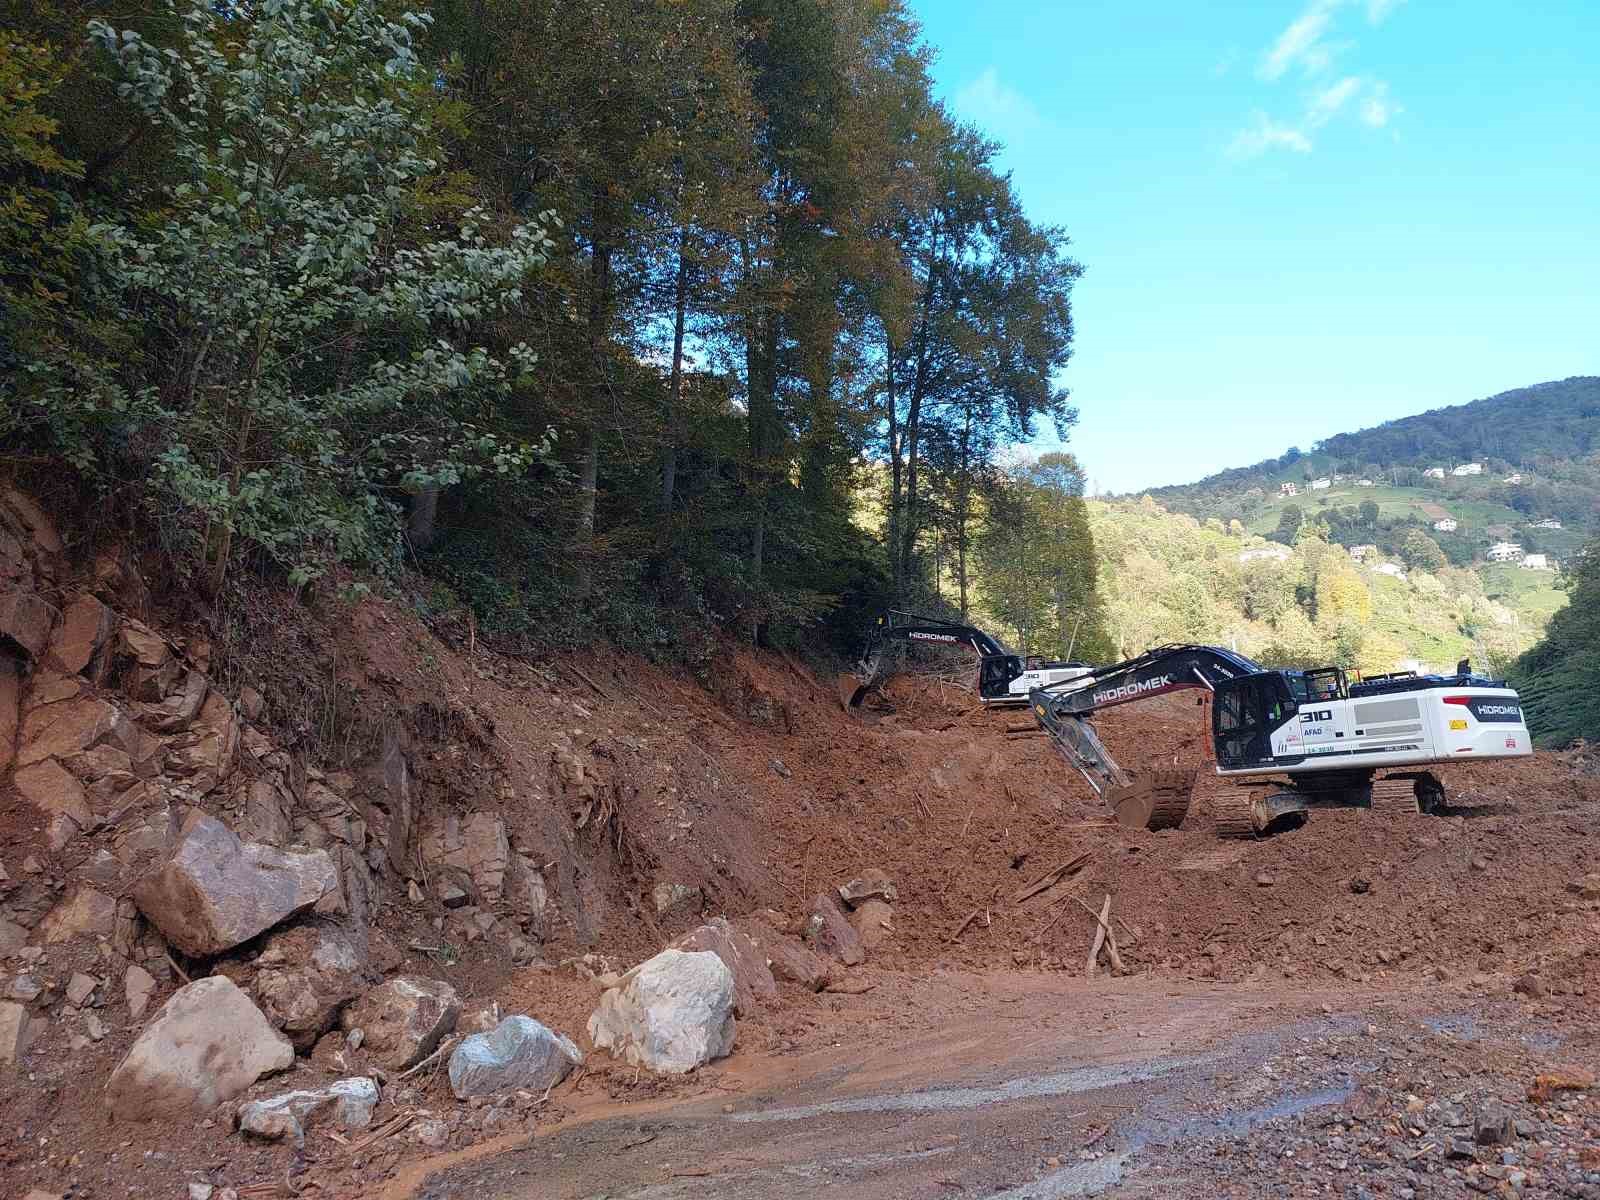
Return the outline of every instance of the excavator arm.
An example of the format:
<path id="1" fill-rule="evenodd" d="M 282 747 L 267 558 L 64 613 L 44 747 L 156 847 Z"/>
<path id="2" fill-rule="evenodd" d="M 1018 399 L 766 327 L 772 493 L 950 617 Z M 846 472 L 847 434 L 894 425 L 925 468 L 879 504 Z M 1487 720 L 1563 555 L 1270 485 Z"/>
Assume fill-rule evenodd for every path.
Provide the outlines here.
<path id="1" fill-rule="evenodd" d="M 856 674 L 840 676 L 839 697 L 847 709 L 858 707 L 869 694 L 881 686 L 892 660 L 890 649 L 900 644 L 965 645 L 974 650 L 979 657 L 979 690 L 981 696 L 1004 695 L 1011 682 L 1024 672 L 1023 660 L 983 630 L 947 620 L 898 611 L 889 611 L 880 617 L 869 636 L 866 648 Z"/>
<path id="2" fill-rule="evenodd" d="M 1097 669 L 1079 679 L 1031 690 L 1028 701 L 1036 719 L 1069 764 L 1078 771 L 1124 826 L 1155 829 L 1176 827 L 1186 815 L 1193 781 L 1193 771 L 1165 770 L 1134 779 L 1115 761 L 1087 719 L 1100 710 L 1180 690 L 1199 689 L 1209 695 L 1221 681 L 1261 672 L 1262 666 L 1228 649 L 1198 645 L 1168 645 L 1151 650 L 1130 660 Z M 1206 745 L 1211 744 L 1208 711 Z"/>

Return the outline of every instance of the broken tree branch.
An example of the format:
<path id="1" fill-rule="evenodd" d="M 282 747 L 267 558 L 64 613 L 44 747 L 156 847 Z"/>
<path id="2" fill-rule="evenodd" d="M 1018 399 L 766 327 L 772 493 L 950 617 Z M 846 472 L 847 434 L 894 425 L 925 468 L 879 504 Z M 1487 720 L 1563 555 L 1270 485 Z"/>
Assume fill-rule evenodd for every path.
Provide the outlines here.
<path id="1" fill-rule="evenodd" d="M 1105 900 L 1100 914 L 1086 963 L 1085 972 L 1086 977 L 1092 979 L 1097 975 L 1097 961 L 1102 947 L 1105 941 L 1109 922 L 1111 900 L 1108 893 Z"/>

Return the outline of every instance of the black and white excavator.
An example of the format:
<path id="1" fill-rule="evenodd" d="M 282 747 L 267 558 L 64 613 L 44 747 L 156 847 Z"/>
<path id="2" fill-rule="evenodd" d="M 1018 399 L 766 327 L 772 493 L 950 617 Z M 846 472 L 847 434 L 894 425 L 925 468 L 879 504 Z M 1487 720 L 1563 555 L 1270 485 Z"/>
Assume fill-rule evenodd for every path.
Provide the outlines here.
<path id="1" fill-rule="evenodd" d="M 857 672 L 839 677 L 839 696 L 846 709 L 859 707 L 868 696 L 877 691 L 892 672 L 899 648 L 908 645 L 968 647 L 978 655 L 976 693 L 984 707 L 1024 706 L 1030 704 L 1030 693 L 1037 688 L 1053 686 L 1086 676 L 1092 670 L 1087 664 L 1019 656 L 982 629 L 944 619 L 893 610 L 883 613 L 871 631 Z"/>
<path id="2" fill-rule="evenodd" d="M 1445 804 L 1445 788 L 1431 768 L 1457 763 L 1530 756 L 1533 748 L 1518 694 L 1505 683 L 1472 673 L 1469 660 L 1461 660 L 1454 675 L 1393 674 L 1350 681 L 1342 669 L 1272 670 L 1228 649 L 1202 645 L 1167 645 L 1130 659 L 1031 689 L 1027 699 L 1037 723 L 1125 826 L 1156 829 L 1180 826 L 1196 796 L 1208 797 L 1221 836 L 1252 837 L 1303 823 L 1310 810 L 1321 807 L 1360 807 L 1406 815 L 1432 811 Z M 1209 761 L 1199 769 L 1162 770 L 1134 779 L 1115 762 L 1089 721 L 1105 709 L 1187 689 L 1200 690 L 1202 707 L 1209 708 Z"/>

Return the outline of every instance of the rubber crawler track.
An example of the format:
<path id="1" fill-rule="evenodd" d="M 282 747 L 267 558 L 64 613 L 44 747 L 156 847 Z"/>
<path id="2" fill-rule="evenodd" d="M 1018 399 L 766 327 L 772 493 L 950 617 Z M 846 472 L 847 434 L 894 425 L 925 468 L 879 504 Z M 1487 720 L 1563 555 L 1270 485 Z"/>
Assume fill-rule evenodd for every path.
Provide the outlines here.
<path id="1" fill-rule="evenodd" d="M 1375 814 L 1408 817 L 1415 817 L 1421 814 L 1416 791 L 1416 780 L 1412 777 L 1377 779 L 1371 785 L 1371 811 Z"/>

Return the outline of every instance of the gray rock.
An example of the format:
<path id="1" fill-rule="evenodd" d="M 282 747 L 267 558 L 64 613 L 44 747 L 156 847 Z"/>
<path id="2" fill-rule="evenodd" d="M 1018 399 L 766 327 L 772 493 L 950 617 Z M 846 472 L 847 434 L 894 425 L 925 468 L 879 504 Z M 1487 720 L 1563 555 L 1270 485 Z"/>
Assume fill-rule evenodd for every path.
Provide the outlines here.
<path id="1" fill-rule="evenodd" d="M 803 927 L 804 938 L 823 956 L 834 959 L 846 966 L 858 965 L 865 960 L 865 951 L 858 934 L 828 895 L 818 894 Z"/>
<path id="2" fill-rule="evenodd" d="M 342 904 L 338 874 L 327 852 L 291 853 L 256 843 L 246 843 L 220 822 L 199 812 L 186 821 L 172 856 L 136 883 L 131 893 L 139 908 L 168 941 L 192 957 L 210 957 L 237 946 L 298 913 L 318 906 L 336 911 Z"/>
<path id="3" fill-rule="evenodd" d="M 773 973 L 758 945 L 750 936 L 731 926 L 725 917 L 717 917 L 687 934 L 673 944 L 673 948 L 691 952 L 708 951 L 717 954 L 733 975 L 735 983 L 735 1011 L 737 1016 L 750 1016 L 756 1012 L 762 1002 L 774 999 L 778 993 Z"/>
<path id="4" fill-rule="evenodd" d="M 436 1049 L 443 1037 L 453 1031 L 460 1014 L 460 1003 L 454 990 L 448 983 L 412 976 L 401 976 L 387 981 L 345 1008 L 340 1016 L 346 1032 L 360 1027 L 364 1034 L 364 1045 L 383 1065 L 392 1069 L 403 1069 L 414 1065 Z"/>
<path id="5" fill-rule="evenodd" d="M 325 924 L 297 927 L 272 934 L 255 962 L 259 969 L 253 985 L 254 996 L 270 1020 L 284 1032 L 301 1052 L 309 1050 L 319 1036 L 333 1027 L 343 1006 L 359 996 L 364 986 L 360 948 L 354 937 L 337 927 Z"/>
<path id="6" fill-rule="evenodd" d="M 22 1004 L 10 1002 L 0 1002 L 0 1064 L 16 1063 L 27 1051 L 38 1031 L 38 1025 Z"/>
<path id="7" fill-rule="evenodd" d="M 237 1112 L 240 1131 L 267 1140 L 292 1139 L 297 1146 L 303 1143 L 306 1128 L 330 1118 L 340 1129 L 358 1129 L 370 1126 L 379 1098 L 378 1088 L 372 1078 L 356 1077 L 337 1081 L 323 1088 L 295 1091 L 246 1104 Z"/>
<path id="8" fill-rule="evenodd" d="M 584 1058 L 574 1043 L 527 1016 L 515 1015 L 504 1018 L 491 1032 L 469 1035 L 451 1054 L 448 1069 L 451 1088 L 458 1099 L 499 1094 L 522 1088 L 542 1091 L 562 1081 Z"/>
<path id="9" fill-rule="evenodd" d="M 606 991 L 587 1025 L 594 1045 L 634 1065 L 666 1073 L 683 1074 L 730 1052 L 736 1035 L 734 975 L 715 953 L 667 949 L 629 972 L 621 985 Z"/>
<path id="10" fill-rule="evenodd" d="M 897 891 L 894 884 L 883 871 L 873 868 L 838 888 L 839 897 L 844 903 L 852 908 L 869 899 L 877 899 L 892 903 L 897 899 Z"/>
<path id="11" fill-rule="evenodd" d="M 442 1121 L 435 1118 L 425 1118 L 414 1122 L 409 1133 L 414 1142 L 431 1149 L 443 1149 L 449 1142 L 449 1127 Z"/>
<path id="12" fill-rule="evenodd" d="M 294 1060 L 294 1048 L 273 1029 L 259 1009 L 225 976 L 209 976 L 186 985 L 168 999 L 113 1072 L 107 1085 L 107 1101 L 112 1118 L 139 1120 L 209 1111 L 242 1092 L 261 1077 L 290 1067 Z"/>
<path id="13" fill-rule="evenodd" d="M 1487 1105 L 1480 1110 L 1474 1123 L 1474 1142 L 1480 1146 L 1510 1145 L 1517 1140 L 1516 1122 L 1513 1116 L 1503 1108 L 1495 1105 Z"/>
<path id="14" fill-rule="evenodd" d="M 697 887 L 681 883 L 663 882 L 655 885 L 652 891 L 652 898 L 657 914 L 662 915 L 680 908 L 699 907 L 702 901 L 702 891 Z"/>

